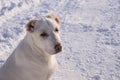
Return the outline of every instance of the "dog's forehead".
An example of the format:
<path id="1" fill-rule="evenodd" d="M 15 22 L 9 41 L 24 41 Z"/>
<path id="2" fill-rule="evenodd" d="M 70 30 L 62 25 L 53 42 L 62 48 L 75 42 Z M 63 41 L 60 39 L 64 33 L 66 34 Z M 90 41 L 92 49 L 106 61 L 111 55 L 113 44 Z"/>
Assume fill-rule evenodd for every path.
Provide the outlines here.
<path id="1" fill-rule="evenodd" d="M 58 27 L 57 23 L 52 19 L 44 17 L 39 19 L 38 19 L 36 23 L 36 28 L 39 30 L 51 30 L 55 28 L 56 27 Z"/>

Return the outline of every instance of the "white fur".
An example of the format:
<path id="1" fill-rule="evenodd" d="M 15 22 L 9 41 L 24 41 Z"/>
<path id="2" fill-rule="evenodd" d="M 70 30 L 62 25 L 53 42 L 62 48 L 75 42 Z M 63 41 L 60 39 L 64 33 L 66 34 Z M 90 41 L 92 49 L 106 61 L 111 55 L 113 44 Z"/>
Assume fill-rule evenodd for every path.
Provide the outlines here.
<path id="1" fill-rule="evenodd" d="M 54 19 L 45 17 L 43 17 L 41 18 L 35 22 L 34 27 L 34 32 L 30 32 L 28 31 L 26 36 L 25 37 L 14 51 L 11 56 L 7 59 L 6 63 L 4 64 L 0 70 L 0 80 L 50 80 L 52 75 L 56 68 L 56 64 L 55 53 L 54 47 L 58 42 L 61 43 L 59 35 L 59 32 L 54 32 L 54 28 L 56 28 L 56 26 L 59 30 L 59 25 Z M 50 36 L 45 38 L 44 38 L 39 35 L 44 31 Z"/>

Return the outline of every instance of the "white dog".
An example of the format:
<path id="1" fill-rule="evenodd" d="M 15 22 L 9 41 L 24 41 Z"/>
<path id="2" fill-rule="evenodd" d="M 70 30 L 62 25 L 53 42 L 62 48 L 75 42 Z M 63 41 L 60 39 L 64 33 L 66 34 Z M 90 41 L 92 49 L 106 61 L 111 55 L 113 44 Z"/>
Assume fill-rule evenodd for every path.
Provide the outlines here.
<path id="1" fill-rule="evenodd" d="M 1 67 L 0 72 L 0 80 L 50 80 L 53 73 L 56 67 L 56 63 L 55 54 L 61 51 L 62 50 L 61 39 L 60 41 L 59 31 L 60 21 L 58 17 L 53 13 L 51 14 L 46 16 L 42 16 L 39 20 L 33 20 L 29 21 L 27 25 L 26 26 L 27 30 L 27 34 L 25 37 L 14 51 L 11 56 L 7 59 L 6 63 Z"/>

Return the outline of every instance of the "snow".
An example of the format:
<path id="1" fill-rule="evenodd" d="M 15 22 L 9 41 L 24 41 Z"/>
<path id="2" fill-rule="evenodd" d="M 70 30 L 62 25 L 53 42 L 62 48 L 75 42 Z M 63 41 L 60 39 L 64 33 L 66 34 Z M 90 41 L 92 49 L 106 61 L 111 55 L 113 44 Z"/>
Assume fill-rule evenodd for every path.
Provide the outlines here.
<path id="1" fill-rule="evenodd" d="M 21 39 L 23 39 L 26 33 L 25 28 L 25 24 L 31 19 L 36 18 L 42 15 L 48 14 L 51 11 L 55 11 L 58 16 L 60 17 L 61 21 L 61 36 L 64 48 L 63 52 L 57 54 L 58 67 L 57 71 L 53 77 L 53 80 L 120 80 L 120 0 L 0 0 L 0 63 L 1 65 L 5 62 L 8 57 L 19 43 Z"/>

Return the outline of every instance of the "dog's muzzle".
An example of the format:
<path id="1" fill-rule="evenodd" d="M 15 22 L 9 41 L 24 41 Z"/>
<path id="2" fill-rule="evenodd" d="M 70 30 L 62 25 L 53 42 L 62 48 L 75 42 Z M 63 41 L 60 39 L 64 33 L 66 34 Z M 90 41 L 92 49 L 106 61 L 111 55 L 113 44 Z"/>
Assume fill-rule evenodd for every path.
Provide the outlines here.
<path id="1" fill-rule="evenodd" d="M 63 51 L 62 50 L 62 45 L 59 43 L 57 43 L 54 48 L 55 48 L 56 53 Z"/>

